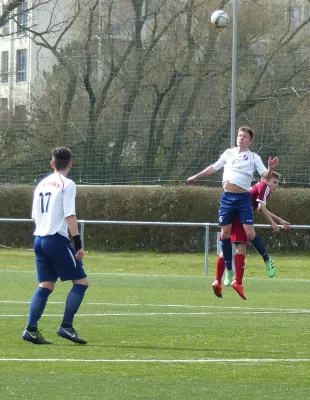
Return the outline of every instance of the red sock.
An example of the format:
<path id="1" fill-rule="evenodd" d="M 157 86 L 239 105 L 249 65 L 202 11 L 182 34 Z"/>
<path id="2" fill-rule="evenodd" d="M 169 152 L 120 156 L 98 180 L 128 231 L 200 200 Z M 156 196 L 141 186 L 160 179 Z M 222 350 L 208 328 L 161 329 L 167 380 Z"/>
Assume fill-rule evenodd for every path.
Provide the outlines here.
<path id="1" fill-rule="evenodd" d="M 218 257 L 216 265 L 216 279 L 221 285 L 221 281 L 226 267 L 224 258 Z"/>
<path id="2" fill-rule="evenodd" d="M 242 282 L 244 274 L 245 260 L 245 255 L 241 254 L 236 254 L 234 259 L 235 265 L 235 277 L 237 284 L 242 285 Z"/>

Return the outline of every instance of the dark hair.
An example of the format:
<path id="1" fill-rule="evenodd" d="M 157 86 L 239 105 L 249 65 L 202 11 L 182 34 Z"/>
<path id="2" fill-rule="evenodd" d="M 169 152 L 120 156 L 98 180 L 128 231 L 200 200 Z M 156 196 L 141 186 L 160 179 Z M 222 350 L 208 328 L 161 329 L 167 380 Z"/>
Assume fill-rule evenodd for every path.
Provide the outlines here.
<path id="1" fill-rule="evenodd" d="M 238 129 L 238 133 L 242 131 L 247 132 L 250 136 L 252 140 L 254 136 L 254 134 L 252 130 L 250 130 L 252 129 L 246 126 L 243 126 Z"/>
<path id="2" fill-rule="evenodd" d="M 58 171 L 66 169 L 72 159 L 72 154 L 70 150 L 68 148 L 64 147 L 56 147 L 52 152 L 52 161 L 53 159 L 55 165 L 55 169 Z"/>

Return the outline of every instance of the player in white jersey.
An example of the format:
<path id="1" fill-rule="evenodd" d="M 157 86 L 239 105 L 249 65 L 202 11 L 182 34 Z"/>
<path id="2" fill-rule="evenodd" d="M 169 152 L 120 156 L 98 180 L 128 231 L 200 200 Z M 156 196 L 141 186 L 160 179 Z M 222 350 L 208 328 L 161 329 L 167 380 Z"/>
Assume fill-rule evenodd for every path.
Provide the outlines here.
<path id="1" fill-rule="evenodd" d="M 75 209 L 76 184 L 66 177 L 72 166 L 72 153 L 68 148 L 60 147 L 53 150 L 51 165 L 55 172 L 43 179 L 38 185 L 34 192 L 32 210 L 32 217 L 35 223 L 35 233 L 34 248 L 39 286 L 31 300 L 28 324 L 23 334 L 23 339 L 34 344 L 51 344 L 52 342 L 44 339 L 38 328 L 38 323 L 45 309 L 49 296 L 53 291 L 58 277 L 63 281 L 71 280 L 73 285 L 67 297 L 63 320 L 57 332 L 58 336 L 80 344 L 84 344 L 88 342 L 79 336 L 73 327 L 73 319 L 81 304 L 89 284 L 82 260 L 84 256 L 84 252 L 79 232 Z M 68 227 L 74 241 L 75 249 L 71 245 L 68 234 Z"/>
<path id="2" fill-rule="evenodd" d="M 223 185 L 224 191 L 221 198 L 219 214 L 219 224 L 221 227 L 221 243 L 226 267 L 228 272 L 227 277 L 232 280 L 233 276 L 232 265 L 232 257 L 231 230 L 233 221 L 236 215 L 242 224 L 248 239 L 251 240 L 255 248 L 260 248 L 264 253 L 264 245 L 260 238 L 256 235 L 253 224 L 254 223 L 251 196 L 249 192 L 253 178 L 253 174 L 257 170 L 261 177 L 268 179 L 271 175 L 273 169 L 279 165 L 279 159 L 276 157 L 268 160 L 268 171 L 261 159 L 257 154 L 250 151 L 249 149 L 253 141 L 253 133 L 251 129 L 247 127 L 240 127 L 238 131 L 237 143 L 237 147 L 226 150 L 220 157 L 218 161 L 208 167 L 199 173 L 188 178 L 187 182 L 192 183 L 198 179 L 213 174 L 224 166 L 223 181 Z M 243 285 L 239 285 L 235 280 L 230 284 L 242 298 L 246 299 Z"/>

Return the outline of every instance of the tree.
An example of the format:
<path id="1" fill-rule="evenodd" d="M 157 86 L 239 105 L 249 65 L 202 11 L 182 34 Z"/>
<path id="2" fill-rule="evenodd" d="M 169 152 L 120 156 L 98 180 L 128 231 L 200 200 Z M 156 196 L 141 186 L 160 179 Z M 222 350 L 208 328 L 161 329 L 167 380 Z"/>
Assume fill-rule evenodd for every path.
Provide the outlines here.
<path id="1" fill-rule="evenodd" d="M 105 2 L 98 0 L 85 0 L 63 8 L 60 0 L 53 0 L 43 5 L 50 13 L 46 24 L 28 27 L 27 31 L 38 48 L 38 60 L 42 52 L 52 60 L 53 68 L 47 69 L 33 91 L 29 129 L 38 136 L 41 148 L 51 142 L 49 135 L 52 129 L 58 139 L 73 144 L 78 160 L 79 179 L 84 182 L 110 183 L 166 181 L 179 182 L 216 159 L 222 150 L 230 144 L 231 65 L 232 25 L 220 31 L 210 25 L 210 15 L 214 9 L 224 8 L 231 14 L 231 4 L 226 0 L 205 1 L 201 0 L 112 0 Z M 240 3 L 238 36 L 237 125 L 251 124 L 255 133 L 254 149 L 259 151 L 264 160 L 270 155 L 286 156 L 287 146 L 290 141 L 288 126 L 301 137 L 307 138 L 305 109 L 309 102 L 309 18 L 299 22 L 284 18 L 285 10 L 293 4 L 288 0 L 275 5 L 255 0 Z M 298 160 L 304 160 L 304 152 L 292 145 L 294 163 L 287 164 L 287 176 L 296 178 L 302 171 L 302 167 Z M 56 9 L 63 9 L 61 18 Z"/>

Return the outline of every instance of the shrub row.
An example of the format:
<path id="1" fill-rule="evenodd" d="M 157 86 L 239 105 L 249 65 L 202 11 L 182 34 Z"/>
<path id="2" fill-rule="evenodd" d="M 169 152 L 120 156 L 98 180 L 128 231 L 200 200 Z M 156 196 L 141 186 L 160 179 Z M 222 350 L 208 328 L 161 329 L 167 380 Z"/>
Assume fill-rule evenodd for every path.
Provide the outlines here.
<path id="1" fill-rule="evenodd" d="M 221 192 L 221 188 L 195 187 L 78 187 L 77 196 L 77 219 L 94 220 L 151 221 L 166 222 L 217 222 L 217 217 Z M 167 252 L 175 252 L 204 251 L 204 230 L 200 228 L 166 227 L 159 226 L 97 225 L 85 225 L 85 248 L 95 250 L 117 251 L 132 250 L 151 250 Z M 287 220 L 292 224 L 310 225 L 310 189 L 279 189 L 269 200 L 268 207 L 271 211 Z M 0 218 L 30 218 L 33 187 L 0 187 Z M 286 250 L 310 248 L 310 230 L 292 230 L 275 234 L 269 229 L 260 229 L 259 234 L 270 249 L 281 249 Z M 32 246 L 33 225 L 26 223 L 7 223 L 1 222 L 0 235 L 0 244 L 12 247 L 28 247 Z M 211 242 L 215 244 L 216 229 L 211 229 Z M 267 223 L 256 213 L 255 223 Z"/>

